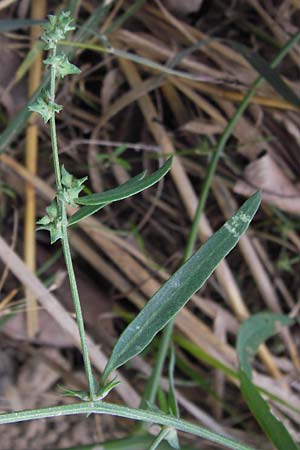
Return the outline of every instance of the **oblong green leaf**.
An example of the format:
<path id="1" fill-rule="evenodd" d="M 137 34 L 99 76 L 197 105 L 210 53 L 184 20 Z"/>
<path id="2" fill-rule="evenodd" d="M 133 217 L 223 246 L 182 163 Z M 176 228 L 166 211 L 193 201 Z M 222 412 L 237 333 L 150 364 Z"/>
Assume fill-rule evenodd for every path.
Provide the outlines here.
<path id="1" fill-rule="evenodd" d="M 240 327 L 237 340 L 237 350 L 239 365 L 239 374 L 241 391 L 253 415 L 265 433 L 270 439 L 278 450 L 297 450 L 298 448 L 286 428 L 272 413 L 267 402 L 264 400 L 256 386 L 251 381 L 252 374 L 251 361 L 261 344 L 278 332 L 277 325 L 287 326 L 293 324 L 294 320 L 285 315 L 266 312 L 253 315 L 243 323 Z"/>
<path id="2" fill-rule="evenodd" d="M 248 377 L 245 372 L 241 370 L 239 375 L 241 391 L 247 403 L 250 410 L 263 430 L 278 450 L 300 450 L 281 421 L 276 418 L 271 412 L 268 403 L 263 398 L 256 387 Z"/>
<path id="3" fill-rule="evenodd" d="M 71 216 L 68 221 L 68 226 L 69 226 L 73 225 L 86 218 L 94 214 L 103 208 L 107 204 L 100 204 L 102 205 L 84 206 L 82 207 Z"/>
<path id="4" fill-rule="evenodd" d="M 170 170 L 172 162 L 172 157 L 170 157 L 163 166 L 152 174 L 146 177 L 144 172 L 130 179 L 130 180 L 114 189 L 109 190 L 99 194 L 94 194 L 79 198 L 76 202 L 82 205 L 99 205 L 105 203 L 109 203 L 124 199 L 136 194 L 150 187 L 161 179 Z"/>
<path id="5" fill-rule="evenodd" d="M 123 332 L 115 346 L 103 374 L 103 383 L 111 372 L 141 352 L 151 341 L 158 332 L 175 316 L 191 297 L 205 282 L 219 263 L 231 250 L 237 243 L 242 234 L 246 231 L 261 201 L 261 193 L 257 192 L 245 202 L 235 215 L 230 218 L 193 256 L 158 290 L 136 317 Z"/>
<path id="6" fill-rule="evenodd" d="M 239 362 L 240 369 L 244 371 L 251 380 L 251 360 L 256 353 L 260 344 L 264 342 L 278 331 L 276 327 L 279 324 L 286 326 L 293 324 L 293 319 L 285 315 L 267 312 L 263 312 L 251 316 L 250 318 L 243 322 L 239 329 L 236 348 Z"/>

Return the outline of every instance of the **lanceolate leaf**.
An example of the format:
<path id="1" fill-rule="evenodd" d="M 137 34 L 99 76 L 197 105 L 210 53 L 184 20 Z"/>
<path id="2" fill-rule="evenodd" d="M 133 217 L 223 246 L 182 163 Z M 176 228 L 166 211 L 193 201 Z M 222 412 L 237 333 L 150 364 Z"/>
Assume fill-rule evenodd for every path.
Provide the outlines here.
<path id="1" fill-rule="evenodd" d="M 87 196 L 79 198 L 77 201 L 78 204 L 87 205 L 97 205 L 114 202 L 128 197 L 138 193 L 148 188 L 159 181 L 170 170 L 172 162 L 172 158 L 169 158 L 165 164 L 162 167 L 152 174 L 146 177 L 144 172 L 132 178 L 127 182 L 115 188 L 99 194 L 94 194 Z"/>
<path id="2" fill-rule="evenodd" d="M 268 403 L 263 398 L 256 387 L 244 372 L 240 370 L 240 383 L 241 391 L 252 413 L 263 430 L 278 450 L 299 450 L 298 446 L 295 443 L 287 430 L 281 421 L 278 420 L 271 412 Z"/>
<path id="3" fill-rule="evenodd" d="M 246 231 L 261 201 L 261 193 L 257 192 L 243 204 L 236 214 L 229 219 L 168 281 L 159 289 L 121 335 L 114 348 L 103 375 L 103 384 L 111 372 L 141 352 L 151 341 L 158 332 L 175 316 L 191 297 L 205 282 L 219 263 L 231 250 L 237 243 L 242 234 Z"/>
<path id="4" fill-rule="evenodd" d="M 277 325 L 291 325 L 294 321 L 286 315 L 264 312 L 252 316 L 241 325 L 238 335 L 237 344 L 237 349 L 239 364 L 239 374 L 241 391 L 252 413 L 263 430 L 278 450 L 297 450 L 298 448 L 283 423 L 276 418 L 272 413 L 267 402 L 263 398 L 255 385 L 251 382 L 252 373 L 251 364 L 251 360 L 257 351 L 259 346 L 278 331 Z"/>
<path id="5" fill-rule="evenodd" d="M 244 322 L 240 327 L 237 340 L 237 351 L 240 369 L 244 371 L 251 380 L 251 361 L 257 351 L 260 344 L 264 342 L 278 331 L 277 329 L 277 325 L 289 326 L 293 323 L 294 320 L 285 315 L 266 312 L 262 312 L 252 316 Z"/>
<path id="6" fill-rule="evenodd" d="M 100 204 L 102 205 L 85 206 L 81 207 L 78 211 L 71 216 L 68 221 L 68 226 L 74 225 L 85 218 L 90 216 L 94 214 L 103 208 L 107 204 Z"/>

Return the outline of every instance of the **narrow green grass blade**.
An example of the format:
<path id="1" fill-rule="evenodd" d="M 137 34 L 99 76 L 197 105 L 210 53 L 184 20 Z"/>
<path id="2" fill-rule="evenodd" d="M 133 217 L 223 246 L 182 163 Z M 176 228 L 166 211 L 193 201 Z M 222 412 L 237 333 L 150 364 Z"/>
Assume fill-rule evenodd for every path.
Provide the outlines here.
<path id="1" fill-rule="evenodd" d="M 169 158 L 165 164 L 159 169 L 155 172 L 145 178 L 145 172 L 142 173 L 132 178 L 127 182 L 115 188 L 99 194 L 94 194 L 87 196 L 78 198 L 77 203 L 84 205 L 98 205 L 106 203 L 106 204 L 124 199 L 136 194 L 148 188 L 159 181 L 163 177 L 167 174 L 171 167 L 172 162 L 172 158 Z"/>
<path id="2" fill-rule="evenodd" d="M 237 351 L 239 363 L 239 374 L 241 391 L 253 415 L 263 430 L 278 450 L 297 450 L 298 448 L 283 423 L 276 418 L 271 412 L 268 404 L 261 395 L 258 389 L 251 381 L 252 375 L 251 360 L 256 353 L 260 345 L 277 332 L 277 325 L 281 325 L 286 326 L 291 325 L 294 321 L 286 315 L 264 312 L 253 315 L 241 325 L 238 335 L 237 342 Z"/>
<path id="3" fill-rule="evenodd" d="M 293 321 L 294 320 L 285 315 L 266 312 L 262 312 L 252 316 L 244 322 L 242 324 L 239 329 L 236 348 L 239 362 L 239 368 L 251 379 L 252 374 L 251 361 L 257 351 L 260 344 L 264 342 L 270 337 L 277 333 L 277 329 L 276 326 L 280 324 L 284 326 L 292 325 Z"/>
<path id="4" fill-rule="evenodd" d="M 120 58 L 131 61 L 158 71 L 162 75 L 166 74 L 186 79 L 199 81 L 203 81 L 212 80 L 209 76 L 201 74 L 195 74 L 179 70 L 176 70 L 171 67 L 174 64 L 161 64 L 146 58 L 140 56 L 105 44 L 99 45 L 95 44 L 91 44 L 87 42 L 77 42 L 65 40 L 61 40 L 59 44 L 69 47 L 75 47 L 93 51 L 103 53 L 111 54 Z M 182 53 L 187 55 L 188 54 L 200 47 L 207 44 L 210 40 L 203 40 L 188 49 L 185 49 Z M 181 57 L 179 54 L 179 60 Z M 176 56 L 176 60 L 178 59 Z"/>
<path id="5" fill-rule="evenodd" d="M 141 352 L 151 341 L 158 332 L 175 316 L 191 297 L 205 282 L 220 262 L 232 249 L 237 243 L 241 235 L 245 232 L 258 208 L 261 200 L 261 193 L 257 192 L 244 203 L 237 213 L 233 216 L 168 280 L 154 295 L 133 321 L 129 325 L 122 334 L 116 344 L 103 374 L 103 384 L 111 372 Z"/>
<path id="6" fill-rule="evenodd" d="M 68 221 L 68 226 L 71 226 L 88 217 L 94 214 L 103 208 L 107 204 L 99 204 L 101 205 L 85 206 L 81 207 L 78 211 L 71 216 Z"/>
<path id="7" fill-rule="evenodd" d="M 15 19 L 11 20 L 3 19 L 5 20 L 0 20 L 0 32 L 4 32 L 11 31 L 36 25 L 40 25 L 46 23 L 46 21 L 44 20 L 24 19 Z"/>
<path id="8" fill-rule="evenodd" d="M 188 339 L 179 334 L 175 333 L 174 336 L 174 342 L 191 355 L 196 359 L 220 371 L 226 375 L 226 376 L 238 379 L 238 375 L 236 371 L 232 370 L 232 369 L 221 362 L 216 358 L 207 353 L 204 349 L 193 343 Z"/>
<path id="9" fill-rule="evenodd" d="M 281 77 L 279 72 L 276 68 L 272 68 L 270 64 L 262 57 L 257 53 L 253 52 L 245 46 L 239 43 L 235 42 L 231 42 L 232 47 L 244 56 L 247 60 L 252 66 L 284 99 L 295 106 L 300 107 L 300 99 L 284 81 Z"/>
<path id="10" fill-rule="evenodd" d="M 248 377 L 244 371 L 240 371 L 240 386 L 242 394 L 247 403 L 250 410 L 263 430 L 278 450 L 299 450 L 299 447 L 295 443 L 287 430 L 284 426 L 282 422 L 277 419 L 271 412 L 268 404 L 260 394 L 258 390 Z"/>

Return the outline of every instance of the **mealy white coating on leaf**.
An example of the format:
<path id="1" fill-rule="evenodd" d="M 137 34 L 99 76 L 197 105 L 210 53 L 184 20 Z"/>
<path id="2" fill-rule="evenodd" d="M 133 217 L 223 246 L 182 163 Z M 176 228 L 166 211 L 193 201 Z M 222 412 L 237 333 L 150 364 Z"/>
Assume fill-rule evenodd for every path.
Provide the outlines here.
<path id="1" fill-rule="evenodd" d="M 240 230 L 238 228 L 241 224 L 241 222 L 247 224 L 250 222 L 251 218 L 250 216 L 243 212 L 238 212 L 238 213 L 227 221 L 224 225 L 224 226 L 228 232 L 232 234 L 235 238 L 238 238 L 240 234 Z"/>
<path id="2" fill-rule="evenodd" d="M 229 233 L 231 234 L 236 238 L 238 238 L 239 234 L 236 227 L 232 224 L 228 222 L 227 221 L 224 225 L 224 226 Z"/>
<path id="3" fill-rule="evenodd" d="M 241 221 L 245 223 L 249 223 L 251 219 L 251 217 L 245 213 L 243 212 L 241 212 L 238 216 L 238 217 Z"/>

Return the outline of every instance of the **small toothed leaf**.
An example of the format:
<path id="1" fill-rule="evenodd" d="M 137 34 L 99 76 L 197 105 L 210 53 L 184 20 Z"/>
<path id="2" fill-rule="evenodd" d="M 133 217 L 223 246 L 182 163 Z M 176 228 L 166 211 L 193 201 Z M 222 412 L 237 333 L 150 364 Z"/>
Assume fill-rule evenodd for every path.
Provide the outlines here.
<path id="1" fill-rule="evenodd" d="M 76 178 L 66 170 L 62 164 L 61 171 L 61 180 L 63 187 L 62 191 L 59 193 L 65 202 L 71 205 L 76 205 L 76 201 L 80 193 L 84 187 L 83 183 L 88 179 L 88 177 L 84 177 L 80 179 Z"/>
<path id="2" fill-rule="evenodd" d="M 165 438 L 165 439 L 171 447 L 177 449 L 175 450 L 180 450 L 180 446 L 178 438 L 177 430 L 173 427 L 168 427 L 168 432 Z"/>
<path id="3" fill-rule="evenodd" d="M 55 243 L 57 240 L 62 238 L 62 227 L 61 218 L 59 217 L 59 213 L 56 200 L 53 200 L 52 202 L 46 209 L 47 214 L 38 221 L 37 222 L 38 228 L 37 226 L 37 231 L 41 230 L 45 230 L 49 231 L 51 244 Z"/>
<path id="4" fill-rule="evenodd" d="M 44 60 L 44 64 L 50 65 L 54 67 L 56 70 L 57 75 L 59 78 L 63 78 L 68 75 L 77 74 L 81 72 L 79 68 L 70 62 L 66 56 L 67 55 L 61 54 L 59 55 L 51 56 Z"/>
<path id="5" fill-rule="evenodd" d="M 59 215 L 59 212 L 56 200 L 53 200 L 49 206 L 47 207 L 46 208 L 47 216 L 48 214 L 49 218 L 53 220 L 53 221 L 57 219 Z"/>
<path id="6" fill-rule="evenodd" d="M 72 174 L 67 171 L 64 166 L 63 164 L 61 167 L 61 180 L 63 185 L 68 188 L 72 187 L 73 178 L 74 178 Z"/>
<path id="7" fill-rule="evenodd" d="M 89 393 L 84 391 L 80 391 L 68 389 L 66 388 L 62 388 L 62 395 L 66 396 L 75 397 L 80 399 L 83 401 L 88 401 L 90 400 Z"/>
<path id="8" fill-rule="evenodd" d="M 58 113 L 62 110 L 62 106 L 57 104 L 54 102 L 49 101 L 47 97 L 39 97 L 35 102 L 28 107 L 30 111 L 35 112 L 41 115 L 45 123 L 47 123 L 55 113 Z"/>
<path id="9" fill-rule="evenodd" d="M 96 400 L 101 400 L 107 396 L 112 389 L 113 389 L 121 383 L 115 379 L 117 378 L 114 378 L 114 379 L 103 387 L 104 386 L 100 386 L 99 389 L 96 394 Z"/>
<path id="10" fill-rule="evenodd" d="M 51 221 L 50 217 L 46 215 L 47 216 L 44 216 L 36 222 L 38 225 L 42 225 L 41 226 L 37 228 L 39 229 L 44 229 L 44 227 L 48 226 L 51 222 Z"/>

